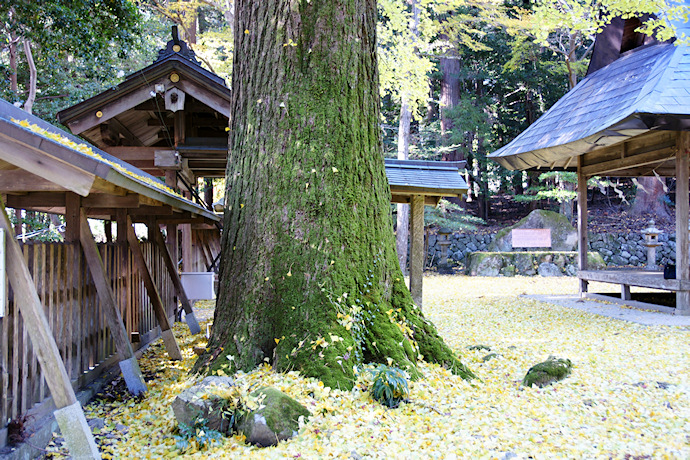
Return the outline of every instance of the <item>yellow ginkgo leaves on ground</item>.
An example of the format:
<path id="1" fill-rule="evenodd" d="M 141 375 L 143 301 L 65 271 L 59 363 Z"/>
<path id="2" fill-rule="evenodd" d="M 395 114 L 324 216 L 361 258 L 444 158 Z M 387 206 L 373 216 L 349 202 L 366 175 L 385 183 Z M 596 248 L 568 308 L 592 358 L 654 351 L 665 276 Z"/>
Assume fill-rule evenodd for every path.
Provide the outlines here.
<path id="1" fill-rule="evenodd" d="M 246 445 L 240 436 L 228 437 L 223 444 L 195 454 L 196 458 L 310 458 L 534 458 L 538 459 L 647 458 L 690 459 L 690 329 L 672 327 L 647 327 L 518 297 L 522 293 L 576 293 L 576 279 L 520 278 L 474 278 L 459 276 L 425 276 L 423 312 L 479 379 L 466 382 L 440 366 L 420 364 L 424 378 L 410 383 L 410 400 L 393 411 L 370 399 L 365 372 L 352 391 L 325 388 L 321 382 L 300 376 L 297 372 L 275 373 L 267 364 L 250 373 L 236 373 L 234 377 L 241 386 L 273 386 L 304 404 L 314 415 L 303 422 L 298 437 L 271 448 L 260 449 Z M 205 346 L 205 337 L 190 337 L 184 325 L 175 325 L 185 358 L 180 364 L 168 360 L 161 345 L 154 345 L 140 361 L 144 374 L 156 376 L 143 401 L 95 402 L 86 407 L 87 418 L 104 418 L 103 432 L 126 426 L 128 434 L 111 439 L 112 445 L 103 447 L 104 453 L 115 458 L 174 458 L 181 455 L 172 440 L 175 423 L 171 408 L 172 399 L 195 380 L 187 374 L 194 361 L 192 346 Z M 551 355 L 570 359 L 574 365 L 572 374 L 563 381 L 542 389 L 523 387 L 520 382 L 529 367 Z M 316 357 L 323 347 L 341 338 L 331 335 L 306 342 Z M 201 320 L 213 316 L 208 302 L 196 304 Z"/>

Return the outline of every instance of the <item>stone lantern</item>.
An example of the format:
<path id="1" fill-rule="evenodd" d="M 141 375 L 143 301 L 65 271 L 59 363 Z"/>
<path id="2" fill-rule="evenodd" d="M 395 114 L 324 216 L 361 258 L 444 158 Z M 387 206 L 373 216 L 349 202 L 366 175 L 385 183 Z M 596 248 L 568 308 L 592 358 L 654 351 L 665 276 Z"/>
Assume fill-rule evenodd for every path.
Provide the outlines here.
<path id="1" fill-rule="evenodd" d="M 641 231 L 644 236 L 644 241 L 643 245 L 647 248 L 647 268 L 650 270 L 655 270 L 658 268 L 656 264 L 656 248 L 661 246 L 658 237 L 663 232 L 655 227 L 655 221 L 650 219 L 649 227 Z"/>
<path id="2" fill-rule="evenodd" d="M 442 274 L 452 274 L 453 272 L 452 267 L 448 263 L 448 249 L 451 243 L 450 235 L 452 231 L 450 229 L 442 228 L 438 232 L 438 236 L 437 243 L 439 244 L 441 251 L 441 255 L 440 260 L 438 264 L 438 272 Z"/>

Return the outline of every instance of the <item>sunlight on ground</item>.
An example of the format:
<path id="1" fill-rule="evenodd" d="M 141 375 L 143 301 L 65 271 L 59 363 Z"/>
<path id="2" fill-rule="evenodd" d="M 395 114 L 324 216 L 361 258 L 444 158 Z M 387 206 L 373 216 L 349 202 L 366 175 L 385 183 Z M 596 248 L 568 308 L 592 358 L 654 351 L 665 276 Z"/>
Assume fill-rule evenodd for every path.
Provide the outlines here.
<path id="1" fill-rule="evenodd" d="M 194 454 L 202 458 L 555 458 L 690 458 L 690 329 L 661 326 L 648 327 L 517 297 L 521 294 L 576 294 L 578 280 L 571 278 L 484 278 L 457 276 L 429 276 L 424 279 L 424 313 L 434 322 L 449 345 L 457 351 L 480 379 L 468 383 L 433 365 L 421 364 L 425 379 L 411 383 L 411 401 L 392 411 L 384 408 L 359 388 L 346 393 L 325 388 L 319 382 L 293 374 L 275 374 L 267 367 L 237 378 L 277 387 L 306 405 L 313 415 L 297 437 L 274 448 L 260 449 L 246 446 L 238 435 L 229 439 L 222 445 Z M 102 432 L 129 431 L 123 436 L 113 436 L 102 451 L 116 458 L 171 458 L 183 456 L 173 441 L 175 422 L 170 406 L 176 395 L 193 382 L 186 373 L 194 361 L 191 345 L 204 345 L 203 337 L 191 338 L 180 323 L 174 328 L 186 359 L 179 364 L 168 361 L 159 343 L 140 361 L 144 372 L 159 372 L 155 381 L 149 382 L 150 391 L 142 402 L 93 403 L 86 408 L 87 418 L 104 418 L 106 425 Z M 551 355 L 572 360 L 575 368 L 569 378 L 544 389 L 526 388 L 519 383 L 529 367 Z M 468 351 L 468 345 L 487 345 L 491 350 Z M 488 353 L 496 353 L 498 357 L 482 362 Z"/>

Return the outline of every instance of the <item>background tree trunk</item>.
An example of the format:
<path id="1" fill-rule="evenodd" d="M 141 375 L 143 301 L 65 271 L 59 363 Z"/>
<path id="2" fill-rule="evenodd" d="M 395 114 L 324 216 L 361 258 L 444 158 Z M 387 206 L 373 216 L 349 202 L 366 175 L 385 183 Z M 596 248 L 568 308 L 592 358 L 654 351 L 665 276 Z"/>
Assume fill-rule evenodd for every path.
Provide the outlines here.
<path id="1" fill-rule="evenodd" d="M 234 366 L 248 371 L 266 359 L 278 370 L 296 369 L 334 388 L 351 388 L 355 379 L 353 366 L 365 362 L 392 362 L 415 375 L 418 356 L 447 366 L 466 377 L 471 376 L 412 302 L 401 273 L 395 251 L 387 185 L 381 148 L 375 27 L 377 14 L 375 0 L 344 0 L 340 2 L 293 2 L 289 0 L 240 1 L 236 3 L 231 126 L 220 286 L 209 351 L 197 361 L 196 369 L 216 369 L 231 363 L 225 356 L 234 355 Z"/>
<path id="2" fill-rule="evenodd" d="M 653 214 L 657 216 L 661 219 L 667 219 L 671 217 L 670 213 L 661 198 L 665 194 L 664 185 L 660 180 L 655 177 L 645 177 L 636 178 L 638 184 L 634 202 L 631 208 L 631 215 Z"/>
<path id="3" fill-rule="evenodd" d="M 409 236 L 409 221 L 410 217 L 409 204 L 402 204 L 397 204 L 396 243 L 396 250 L 400 268 L 403 273 L 407 273 L 408 246 Z M 398 136 L 398 142 L 397 159 L 406 160 L 409 158 L 409 147 L 411 116 L 411 112 L 407 101 L 403 98 L 401 105 Z"/>
<path id="4" fill-rule="evenodd" d="M 449 138 L 449 131 L 452 131 L 454 127 L 453 121 L 446 113 L 457 105 L 460 99 L 460 74 L 461 64 L 459 58 L 448 58 L 442 57 L 439 61 L 439 66 L 443 76 L 441 86 L 440 106 L 441 124 L 441 130 L 444 146 L 453 144 Z M 465 160 L 465 157 L 459 148 L 445 154 L 443 159 L 447 161 L 460 161 Z"/>

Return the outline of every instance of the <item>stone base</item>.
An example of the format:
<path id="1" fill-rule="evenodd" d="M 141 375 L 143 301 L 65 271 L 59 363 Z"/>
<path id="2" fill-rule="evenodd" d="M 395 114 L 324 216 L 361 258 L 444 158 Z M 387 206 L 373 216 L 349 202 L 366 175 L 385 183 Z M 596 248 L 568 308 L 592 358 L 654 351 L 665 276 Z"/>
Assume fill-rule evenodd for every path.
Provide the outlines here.
<path id="1" fill-rule="evenodd" d="M 161 334 L 165 347 L 170 359 L 175 360 L 181 360 L 182 358 L 181 352 L 175 338 L 172 329 L 167 329 L 169 330 L 162 331 Z"/>
<path id="2" fill-rule="evenodd" d="M 100 459 L 101 456 L 80 404 L 78 401 L 73 404 L 55 411 L 54 414 L 60 428 L 61 433 L 66 443 L 72 458 L 77 459 Z"/>
<path id="3" fill-rule="evenodd" d="M 136 357 L 131 357 L 130 359 L 124 360 L 119 362 L 119 366 L 129 392 L 135 396 L 147 392 L 147 386 L 144 380 L 140 369 L 137 362 Z"/>
<path id="4" fill-rule="evenodd" d="M 193 311 L 189 313 L 185 313 L 185 320 L 190 330 L 190 334 L 195 335 L 201 332 L 201 329 Z"/>
<path id="5" fill-rule="evenodd" d="M 576 276 L 578 271 L 577 252 L 567 251 L 536 251 L 532 252 L 475 252 L 467 255 L 466 274 L 473 276 L 514 276 L 518 275 L 529 276 L 539 275 L 544 276 Z M 607 266 L 598 252 L 589 252 L 588 257 L 588 269 L 602 269 Z"/>

